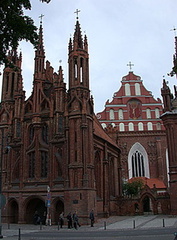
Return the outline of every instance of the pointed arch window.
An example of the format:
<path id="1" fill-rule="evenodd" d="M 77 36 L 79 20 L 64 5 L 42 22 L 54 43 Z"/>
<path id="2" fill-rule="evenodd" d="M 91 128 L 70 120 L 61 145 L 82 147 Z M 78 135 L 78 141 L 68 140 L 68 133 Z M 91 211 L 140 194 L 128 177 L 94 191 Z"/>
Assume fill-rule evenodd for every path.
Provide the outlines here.
<path id="1" fill-rule="evenodd" d="M 48 133 L 49 129 L 48 131 L 48 125 L 44 125 L 42 129 L 42 138 L 44 142 L 48 144 Z"/>
<path id="2" fill-rule="evenodd" d="M 29 152 L 29 178 L 34 178 L 35 176 L 35 152 L 31 152 L 30 154 Z"/>
<path id="3" fill-rule="evenodd" d="M 34 138 L 34 130 L 33 126 L 30 126 L 29 131 L 29 143 L 31 144 Z"/>
<path id="4" fill-rule="evenodd" d="M 148 157 L 147 153 L 145 149 L 141 144 L 137 142 L 131 148 L 128 155 L 128 163 L 129 175 L 129 179 L 133 177 L 145 177 L 149 178 L 150 177 L 149 170 L 149 164 Z"/>
<path id="5" fill-rule="evenodd" d="M 48 174 L 47 175 L 48 171 L 48 152 L 44 151 L 41 151 L 41 176 L 42 178 L 46 178 Z"/>

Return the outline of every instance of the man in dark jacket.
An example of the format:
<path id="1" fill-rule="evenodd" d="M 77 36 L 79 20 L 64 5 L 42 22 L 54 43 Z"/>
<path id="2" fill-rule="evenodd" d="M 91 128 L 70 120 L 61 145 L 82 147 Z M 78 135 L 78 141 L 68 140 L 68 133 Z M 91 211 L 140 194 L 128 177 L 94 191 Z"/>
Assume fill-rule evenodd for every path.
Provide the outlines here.
<path id="1" fill-rule="evenodd" d="M 90 213 L 91 227 L 93 227 L 94 221 L 94 213 L 93 209 Z"/>

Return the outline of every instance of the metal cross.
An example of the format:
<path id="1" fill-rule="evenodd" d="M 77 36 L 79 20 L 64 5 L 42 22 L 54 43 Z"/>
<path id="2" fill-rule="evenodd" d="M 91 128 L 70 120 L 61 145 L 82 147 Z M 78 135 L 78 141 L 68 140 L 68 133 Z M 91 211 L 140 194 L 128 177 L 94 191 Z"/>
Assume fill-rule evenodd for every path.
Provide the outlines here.
<path id="1" fill-rule="evenodd" d="M 131 67 L 135 65 L 131 63 L 131 61 L 126 65 L 130 67 L 130 70 L 133 68 Z"/>
<path id="2" fill-rule="evenodd" d="M 42 18 L 45 16 L 42 14 L 39 16 L 40 20 L 41 18 L 40 23 L 42 23 Z"/>
<path id="3" fill-rule="evenodd" d="M 174 31 L 175 37 L 176 35 L 176 31 L 177 29 L 174 27 L 172 27 L 174 28 L 169 31 Z"/>
<path id="4" fill-rule="evenodd" d="M 76 13 L 77 17 L 78 20 L 78 15 L 80 11 L 81 10 L 75 9 L 77 10 L 73 13 Z"/>

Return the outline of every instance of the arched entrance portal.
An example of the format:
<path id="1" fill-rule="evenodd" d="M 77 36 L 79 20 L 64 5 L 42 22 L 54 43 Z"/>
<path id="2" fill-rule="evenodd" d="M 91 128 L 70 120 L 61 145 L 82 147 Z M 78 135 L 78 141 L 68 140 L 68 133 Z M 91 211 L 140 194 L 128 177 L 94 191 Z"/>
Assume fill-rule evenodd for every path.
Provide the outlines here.
<path id="1" fill-rule="evenodd" d="M 45 202 L 38 198 L 33 198 L 35 199 L 30 200 L 27 205 L 26 207 L 26 211 L 25 218 L 26 223 L 34 223 L 34 215 L 36 211 L 37 211 L 43 223 L 46 220 L 44 219 L 46 215 L 47 210 L 45 204 Z"/>
<path id="2" fill-rule="evenodd" d="M 16 201 L 17 200 L 12 199 L 14 200 L 9 201 L 8 208 L 8 223 L 18 223 L 18 205 Z"/>
<path id="3" fill-rule="evenodd" d="M 59 220 L 59 216 L 61 212 L 64 212 L 64 205 L 63 201 L 59 200 L 56 202 L 55 220 L 55 221 L 57 224 Z M 65 215 L 67 214 L 66 212 Z"/>
<path id="4" fill-rule="evenodd" d="M 151 198 L 150 199 L 147 195 L 143 200 L 143 212 L 146 213 L 153 213 L 152 201 Z"/>

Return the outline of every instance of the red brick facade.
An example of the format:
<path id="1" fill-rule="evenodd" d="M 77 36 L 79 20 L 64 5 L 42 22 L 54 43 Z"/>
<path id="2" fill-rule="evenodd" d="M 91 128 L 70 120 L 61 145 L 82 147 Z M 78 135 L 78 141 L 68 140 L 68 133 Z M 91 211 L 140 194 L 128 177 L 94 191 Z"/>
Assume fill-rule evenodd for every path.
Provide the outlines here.
<path id="1" fill-rule="evenodd" d="M 105 132 L 96 118 L 93 111 L 93 99 L 90 95 L 89 82 L 89 59 L 87 37 L 82 38 L 80 25 L 77 19 L 73 38 L 69 42 L 69 86 L 67 91 L 63 76 L 62 68 L 60 65 L 58 73 L 54 71 L 49 61 L 45 61 L 45 53 L 43 43 L 42 25 L 40 26 L 39 35 L 39 45 L 35 53 L 35 64 L 32 95 L 26 100 L 23 88 L 23 81 L 21 71 L 21 67 L 22 57 L 18 55 L 16 51 L 9 52 L 8 57 L 17 67 L 16 69 L 4 68 L 3 79 L 2 96 L 0 114 L 0 122 L 2 170 L 2 189 L 6 199 L 6 204 L 3 210 L 4 221 L 24 223 L 31 223 L 33 220 L 33 216 L 36 210 L 43 220 L 48 213 L 49 219 L 56 223 L 61 212 L 64 211 L 65 216 L 70 212 L 77 211 L 81 224 L 89 221 L 89 213 L 93 209 L 96 216 L 108 216 L 116 212 L 116 198 L 120 196 L 121 192 L 120 151 L 117 145 Z"/>
<path id="2" fill-rule="evenodd" d="M 145 177 L 149 179 L 154 179 L 154 186 L 157 180 L 159 180 L 165 183 L 165 188 L 155 190 L 148 187 L 147 190 L 147 194 L 142 193 L 138 199 L 133 199 L 129 202 L 130 199 L 122 198 L 120 201 L 122 205 L 120 213 L 127 214 L 136 214 L 135 205 L 137 205 L 140 213 L 142 214 L 145 210 L 143 206 L 143 199 L 149 199 L 149 211 L 156 213 L 170 213 L 170 207 L 169 196 L 167 192 L 168 182 L 168 164 L 166 136 L 165 129 L 159 115 L 163 113 L 162 103 L 160 99 L 155 100 L 152 95 L 144 86 L 140 76 L 135 75 L 132 71 L 122 78 L 120 89 L 113 94 L 113 98 L 111 102 L 107 101 L 105 105 L 105 109 L 96 115 L 98 119 L 107 132 L 118 145 L 121 150 L 121 168 L 122 177 L 125 182 L 134 177 Z M 159 199 L 159 192 L 163 192 Z"/>

